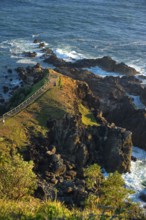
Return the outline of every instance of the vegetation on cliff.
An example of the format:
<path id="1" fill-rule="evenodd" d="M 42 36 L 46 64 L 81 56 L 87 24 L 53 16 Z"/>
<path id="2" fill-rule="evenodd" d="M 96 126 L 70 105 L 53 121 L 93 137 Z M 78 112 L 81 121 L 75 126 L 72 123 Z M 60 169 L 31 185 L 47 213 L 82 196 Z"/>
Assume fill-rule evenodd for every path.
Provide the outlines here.
<path id="1" fill-rule="evenodd" d="M 104 178 L 97 163 L 107 166 L 110 170 L 129 171 L 131 151 L 131 134 L 120 128 L 117 128 L 107 123 L 98 110 L 98 100 L 94 97 L 87 84 L 62 75 L 55 71 L 49 70 L 50 89 L 29 106 L 18 114 L 11 118 L 8 118 L 0 127 L 0 199 L 0 219 L 65 219 L 110 219 L 111 216 L 117 216 L 121 218 L 131 219 L 136 216 L 137 220 L 144 218 L 140 214 L 139 209 L 128 200 L 129 190 L 125 189 L 123 181 L 119 173 L 110 174 L 108 178 Z M 32 93 L 41 86 L 46 79 L 46 75 L 42 80 L 35 84 L 31 90 Z M 58 201 L 57 200 L 63 201 L 68 207 Z M 13 101 L 20 96 L 17 94 Z M 79 208 L 72 208 L 76 205 Z M 56 201 L 48 201 L 52 199 Z M 109 159 L 107 160 L 107 153 Z"/>

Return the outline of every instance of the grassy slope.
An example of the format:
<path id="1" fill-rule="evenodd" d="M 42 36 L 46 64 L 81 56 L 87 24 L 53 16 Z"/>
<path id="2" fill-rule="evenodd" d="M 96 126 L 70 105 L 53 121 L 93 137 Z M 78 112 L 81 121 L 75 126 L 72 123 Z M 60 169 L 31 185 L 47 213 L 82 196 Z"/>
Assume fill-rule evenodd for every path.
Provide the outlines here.
<path id="1" fill-rule="evenodd" d="M 61 75 L 51 69 L 50 74 L 50 84 L 51 88 L 44 94 L 32 104 L 24 110 L 15 116 L 11 118 L 7 119 L 5 125 L 0 124 L 0 148 L 17 147 L 21 148 L 29 143 L 29 130 L 33 131 L 34 135 L 41 133 L 45 136 L 47 130 L 46 123 L 48 118 L 57 119 L 62 118 L 65 113 L 69 113 L 73 115 L 76 114 L 75 109 L 75 103 L 77 103 L 79 110 L 82 115 L 82 122 L 86 125 L 96 125 L 96 122 L 90 110 L 81 104 L 81 100 L 78 100 L 77 96 L 75 92 L 75 89 L 77 85 L 77 81 L 67 77 Z M 43 84 L 45 79 L 36 84 L 32 90 L 35 91 Z M 57 84 L 57 82 L 60 75 L 62 89 Z M 53 85 L 56 83 L 56 86 Z"/>
<path id="2" fill-rule="evenodd" d="M 29 143 L 29 129 L 36 135 L 41 133 L 45 136 L 47 131 L 46 122 L 48 118 L 57 119 L 62 118 L 65 113 L 76 114 L 77 109 L 74 107 L 78 105 L 78 110 L 82 116 L 82 122 L 87 126 L 98 125 L 95 120 L 91 111 L 82 104 L 82 100 L 79 100 L 75 92 L 75 89 L 77 85 L 77 81 L 71 79 L 67 77 L 61 75 L 61 88 L 57 85 L 58 86 L 53 86 L 55 82 L 57 83 L 58 78 L 59 74 L 51 70 L 51 75 L 50 82 L 51 88 L 37 100 L 26 109 L 21 112 L 14 117 L 10 118 L 6 121 L 5 125 L 0 124 L 0 153 L 2 152 L 9 155 L 9 149 L 18 147 L 22 149 Z M 30 220 L 37 219 L 41 220 L 48 219 L 66 219 L 70 220 L 81 219 L 90 219 L 89 214 L 93 215 L 94 213 L 97 217 L 91 219 L 98 219 L 97 215 L 102 213 L 97 207 L 91 210 L 86 209 L 82 212 L 78 210 L 74 209 L 70 211 L 63 204 L 56 202 L 42 202 L 34 198 L 30 198 L 30 201 L 5 201 L 0 199 L 0 219 L 11 220 L 21 219 Z M 34 89 L 39 88 L 38 83 Z"/>

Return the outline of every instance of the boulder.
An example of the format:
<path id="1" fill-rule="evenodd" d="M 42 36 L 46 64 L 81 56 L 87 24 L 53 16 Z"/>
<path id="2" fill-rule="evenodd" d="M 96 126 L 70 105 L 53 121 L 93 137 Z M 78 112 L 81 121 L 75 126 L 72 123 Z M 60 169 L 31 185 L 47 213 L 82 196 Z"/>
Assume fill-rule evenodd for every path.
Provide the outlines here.
<path id="1" fill-rule="evenodd" d="M 133 68 L 129 66 L 124 63 L 118 63 L 120 64 L 116 64 L 114 67 L 114 72 L 120 73 L 125 75 L 129 75 L 129 76 L 138 74 L 140 72 L 137 71 Z"/>
<path id="2" fill-rule="evenodd" d="M 33 43 L 40 43 L 42 42 L 38 39 L 34 39 Z"/>
<path id="3" fill-rule="evenodd" d="M 56 67 L 58 67 L 66 65 L 66 62 L 62 59 L 58 58 L 55 54 L 51 54 L 53 55 L 49 55 L 51 56 L 43 61 L 46 62 L 55 66 Z"/>
<path id="4" fill-rule="evenodd" d="M 39 48 L 41 48 L 45 47 L 45 43 L 43 42 L 42 41 L 39 45 Z"/>
<path id="5" fill-rule="evenodd" d="M 37 56 L 37 53 L 35 52 L 24 52 L 23 54 L 27 57 L 33 58 Z"/>

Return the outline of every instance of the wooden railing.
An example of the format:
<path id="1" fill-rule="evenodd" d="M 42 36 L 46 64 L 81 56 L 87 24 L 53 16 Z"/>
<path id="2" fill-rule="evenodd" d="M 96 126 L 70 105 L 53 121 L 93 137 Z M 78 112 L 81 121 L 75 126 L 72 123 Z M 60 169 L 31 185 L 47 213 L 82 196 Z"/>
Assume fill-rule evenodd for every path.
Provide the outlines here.
<path id="1" fill-rule="evenodd" d="M 49 80 L 41 87 L 29 97 L 24 101 L 14 108 L 7 112 L 3 114 L 0 118 L 0 122 L 6 123 L 5 122 L 5 120 L 17 114 L 24 109 L 29 105 L 31 104 L 37 99 L 44 93 L 49 89 L 50 85 Z"/>

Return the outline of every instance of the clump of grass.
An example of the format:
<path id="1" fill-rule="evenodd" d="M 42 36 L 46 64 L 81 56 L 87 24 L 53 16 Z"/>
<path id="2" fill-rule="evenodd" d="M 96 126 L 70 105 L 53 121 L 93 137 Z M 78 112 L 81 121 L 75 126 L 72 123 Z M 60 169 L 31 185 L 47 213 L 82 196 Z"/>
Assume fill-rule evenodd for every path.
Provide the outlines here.
<path id="1" fill-rule="evenodd" d="M 81 112 L 82 118 L 82 123 L 88 126 L 99 126 L 99 125 L 96 120 L 94 116 L 90 110 L 86 107 L 84 106 L 80 103 L 78 106 L 79 110 L 80 114 Z"/>
<path id="2" fill-rule="evenodd" d="M 93 213 L 89 210 L 82 210 L 82 211 L 75 208 L 71 210 L 68 209 L 63 203 L 56 201 L 48 201 L 42 202 L 38 200 L 33 198 L 29 198 L 28 200 L 24 201 L 0 200 L 0 219 L 11 220 L 62 220 L 83 220 L 93 219 L 93 220 L 97 219 L 97 216 L 99 216 L 99 211 L 97 210 Z"/>

